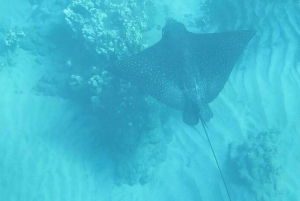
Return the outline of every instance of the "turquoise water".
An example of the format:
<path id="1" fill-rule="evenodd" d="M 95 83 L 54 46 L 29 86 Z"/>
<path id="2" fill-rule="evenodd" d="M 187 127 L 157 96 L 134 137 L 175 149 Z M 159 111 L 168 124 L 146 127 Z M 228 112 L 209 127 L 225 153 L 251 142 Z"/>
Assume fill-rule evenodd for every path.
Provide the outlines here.
<path id="1" fill-rule="evenodd" d="M 112 1 L 31 0 L 2 0 L 0 13 L 0 200 L 16 201 L 43 200 L 127 201 L 138 200 L 168 201 L 229 200 L 228 196 L 201 124 L 191 128 L 182 122 L 181 112 L 169 108 L 160 103 L 139 88 L 106 71 L 105 67 L 112 62 L 127 58 L 156 43 L 161 37 L 161 32 L 167 18 L 172 17 L 184 24 L 189 31 L 196 33 L 210 33 L 240 30 L 257 30 L 256 34 L 238 60 L 224 88 L 215 100 L 209 104 L 214 116 L 207 124 L 207 130 L 232 200 L 267 201 L 287 200 L 299 201 L 299 159 L 300 108 L 298 102 L 300 95 L 299 33 L 300 5 L 298 1 L 228 0 L 196 1 L 116 0 Z"/>

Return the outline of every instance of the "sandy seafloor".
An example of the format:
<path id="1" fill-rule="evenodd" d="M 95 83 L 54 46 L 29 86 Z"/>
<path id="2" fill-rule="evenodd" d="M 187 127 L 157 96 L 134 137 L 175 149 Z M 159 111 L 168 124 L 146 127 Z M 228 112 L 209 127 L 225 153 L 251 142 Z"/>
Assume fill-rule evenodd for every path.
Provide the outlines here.
<path id="1" fill-rule="evenodd" d="M 132 186 L 126 185 L 116 186 L 113 180 L 113 160 L 101 152 L 94 129 L 97 123 L 93 121 L 93 117 L 83 115 L 82 109 L 62 98 L 37 95 L 31 90 L 46 70 L 36 66 L 35 56 L 24 50 L 18 48 L 13 55 L 14 66 L 0 66 L 0 201 L 65 201 L 69 200 L 92 201 L 187 201 L 228 200 L 225 190 L 207 141 L 200 124 L 195 129 L 184 125 L 178 115 L 172 119 L 175 130 L 173 140 L 168 146 L 168 156 L 158 169 L 154 178 L 145 185 L 136 184 Z M 233 142 L 242 143 L 247 139 L 247 134 L 273 129 L 280 131 L 278 150 L 280 153 L 277 159 L 284 169 L 278 180 L 282 192 L 268 200 L 300 201 L 300 108 L 299 104 L 300 90 L 300 60 L 295 56 L 299 55 L 300 29 L 298 24 L 300 18 L 295 19 L 284 16 L 290 23 L 275 22 L 270 25 L 261 23 L 261 30 L 273 28 L 285 34 L 282 41 L 272 48 L 263 45 L 265 39 L 263 34 L 259 33 L 260 37 L 253 42 L 260 47 L 250 47 L 237 65 L 245 66 L 245 71 L 235 68 L 223 90 L 211 104 L 214 116 L 208 124 L 208 130 L 231 194 L 232 200 L 259 200 L 242 185 L 232 182 L 234 173 L 225 168 L 228 155 L 228 145 Z M 8 27 L 22 27 L 32 7 L 26 1 L 2 0 L 0 11 L 1 22 L 6 22 Z M 180 20 L 185 9 L 194 9 L 193 2 L 182 4 L 167 0 L 173 10 L 172 15 Z M 246 68 L 250 64 L 256 68 Z M 250 54 L 255 51 L 255 56 Z"/>

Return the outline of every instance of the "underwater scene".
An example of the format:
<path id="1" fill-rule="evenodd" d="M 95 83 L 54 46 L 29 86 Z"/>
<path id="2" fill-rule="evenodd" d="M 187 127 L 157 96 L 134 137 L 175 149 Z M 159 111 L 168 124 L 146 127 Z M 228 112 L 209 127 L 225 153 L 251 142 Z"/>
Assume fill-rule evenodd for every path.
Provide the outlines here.
<path id="1" fill-rule="evenodd" d="M 0 13 L 0 201 L 226 201 L 300 201 L 300 0 L 75 0 L 0 0 Z"/>

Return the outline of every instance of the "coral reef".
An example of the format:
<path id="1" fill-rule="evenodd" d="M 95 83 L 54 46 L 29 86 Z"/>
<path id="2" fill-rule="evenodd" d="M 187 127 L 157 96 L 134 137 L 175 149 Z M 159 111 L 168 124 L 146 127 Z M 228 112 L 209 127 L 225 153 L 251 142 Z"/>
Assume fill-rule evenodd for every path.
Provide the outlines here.
<path id="1" fill-rule="evenodd" d="M 259 133 L 256 137 L 251 137 L 244 143 L 239 145 L 235 144 L 231 144 L 230 148 L 230 161 L 235 170 L 238 174 L 238 178 L 256 194 L 258 200 L 266 201 L 267 200 L 271 200 L 277 195 L 282 193 L 280 181 L 280 177 L 283 170 L 283 164 L 282 159 L 278 151 L 278 137 L 280 133 L 272 131 Z"/>
<path id="2" fill-rule="evenodd" d="M 97 74 L 92 76 L 88 81 L 89 87 L 90 85 L 91 94 L 93 94 L 90 99 L 92 104 L 94 108 L 104 107 L 101 103 L 101 96 L 103 95 L 102 92 L 103 88 L 110 84 L 109 83 L 109 82 L 111 78 L 108 74 L 105 70 L 100 73 L 102 74 Z"/>
<path id="3" fill-rule="evenodd" d="M 95 50 L 98 54 L 103 56 L 108 59 L 114 57 L 118 58 L 118 59 L 139 51 L 146 47 L 146 45 L 142 39 L 142 32 L 148 29 L 148 18 L 144 1 L 135 1 L 131 0 L 127 1 L 122 1 L 119 3 L 113 3 L 107 0 L 85 1 L 76 0 L 64 10 L 67 22 L 76 34 L 76 36 L 84 38 L 85 43 L 88 49 Z"/>
<path id="4" fill-rule="evenodd" d="M 105 76 L 107 75 L 107 71 L 102 71 L 101 75 L 94 75 L 90 78 L 88 82 L 95 94 L 101 94 L 103 85 L 107 84 L 107 82 L 105 82 Z"/>
<path id="5" fill-rule="evenodd" d="M 42 41 L 34 47 L 30 47 L 24 43 L 27 48 L 35 51 L 43 58 L 51 58 L 52 68 L 55 72 L 42 77 L 35 90 L 47 95 L 65 97 L 83 106 L 85 112 L 98 118 L 97 124 L 102 129 L 98 131 L 98 135 L 102 140 L 103 146 L 115 160 L 117 165 L 115 180 L 117 184 L 128 184 L 133 185 L 137 183 L 145 184 L 154 176 L 159 164 L 163 162 L 167 154 L 166 148 L 172 137 L 172 133 L 166 124 L 168 114 L 167 110 L 126 81 L 118 79 L 105 71 L 104 67 L 109 63 L 140 51 L 147 46 L 141 34 L 153 26 L 152 17 L 147 14 L 154 8 L 151 0 L 118 0 L 114 1 L 100 0 L 93 1 L 83 0 L 73 0 L 63 11 L 63 19 L 55 21 L 55 25 L 51 24 L 51 29 L 40 29 L 36 34 L 32 34 L 32 40 Z"/>
<path id="6" fill-rule="evenodd" d="M 115 180 L 117 185 L 126 184 L 133 185 L 137 183 L 144 184 L 152 179 L 160 165 L 164 160 L 167 154 L 167 146 L 170 142 L 172 138 L 172 130 L 167 126 L 165 116 L 168 116 L 168 109 L 161 105 L 151 98 L 137 92 L 137 89 L 126 82 L 119 80 L 120 83 L 114 83 L 118 80 L 111 79 L 109 84 L 105 85 L 100 84 L 101 94 L 91 98 L 98 104 L 98 108 L 93 104 L 95 111 L 101 114 L 106 114 L 105 117 L 100 118 L 99 123 L 103 129 L 102 134 L 112 157 L 115 158 L 117 166 L 116 171 L 116 176 Z M 98 82 L 98 77 L 96 77 L 96 82 L 93 78 L 95 89 L 98 89 L 98 83 L 102 83 L 101 78 Z M 114 85 L 120 89 L 110 88 Z"/>
<path id="7" fill-rule="evenodd" d="M 25 35 L 23 31 L 17 32 L 17 33 L 11 30 L 9 30 L 9 33 L 7 33 L 4 39 L 4 42 L 8 49 L 13 50 L 18 47 L 19 47 L 20 40 L 25 36 Z"/>
<path id="8" fill-rule="evenodd" d="M 84 63 L 77 63 L 76 59 L 72 59 L 72 65 L 73 71 L 69 82 L 74 95 L 87 97 L 93 111 L 99 115 L 99 123 L 103 129 L 101 131 L 106 145 L 113 158 L 115 158 L 117 164 L 116 173 L 116 183 L 120 185 L 125 184 L 133 185 L 137 183 L 145 184 L 155 175 L 155 171 L 164 160 L 167 153 L 166 147 L 172 137 L 170 129 L 165 125 L 165 121 L 160 112 L 160 106 L 152 99 L 140 93 L 138 89 L 127 82 L 114 77 L 105 71 L 103 67 L 109 62 L 131 55 L 142 50 L 147 46 L 141 33 L 153 27 L 152 16 L 148 15 L 151 11 L 153 15 L 153 2 L 149 0 L 136 1 L 132 0 L 122 0 L 116 1 L 98 0 L 94 1 L 74 0 L 64 11 L 66 21 L 71 30 L 76 41 L 83 44 L 84 50 L 80 49 L 91 56 L 89 58 L 97 57 L 97 59 L 88 64 Z"/>
<path id="9" fill-rule="evenodd" d="M 88 99 L 97 107 L 103 107 L 100 102 L 103 96 L 107 96 L 107 94 L 103 94 L 103 87 L 108 84 L 109 80 L 114 79 L 111 75 L 107 75 L 106 71 L 104 71 L 104 66 L 113 61 L 130 55 L 140 51 L 147 46 L 142 37 L 142 33 L 151 27 L 151 20 L 153 16 L 148 16 L 149 10 L 153 13 L 153 4 L 151 0 L 133 1 L 135 0 L 122 0 L 116 1 L 98 0 L 94 1 L 84 0 L 75 0 L 63 10 L 65 17 L 66 24 L 71 28 L 74 39 L 73 43 L 80 44 L 73 49 L 78 49 L 73 53 L 85 51 L 85 58 L 79 58 L 77 57 L 71 58 L 72 64 L 70 86 L 71 91 L 79 96 L 87 89 L 81 86 L 87 87 L 90 93 Z M 75 84 L 73 74 L 81 77 L 83 82 L 79 85 Z M 118 86 L 118 89 L 111 90 L 125 90 Z M 106 90 L 106 93 L 113 93 L 111 92 Z M 83 62 L 87 60 L 89 62 Z"/>
<path id="10" fill-rule="evenodd" d="M 15 66 L 16 62 L 15 58 L 16 54 L 15 55 L 17 48 L 18 50 L 25 36 L 25 33 L 22 31 L 15 31 L 20 29 L 18 28 L 14 27 L 14 30 L 10 29 L 4 24 L 5 25 L 0 26 L 0 70 L 2 67 L 9 66 Z"/>

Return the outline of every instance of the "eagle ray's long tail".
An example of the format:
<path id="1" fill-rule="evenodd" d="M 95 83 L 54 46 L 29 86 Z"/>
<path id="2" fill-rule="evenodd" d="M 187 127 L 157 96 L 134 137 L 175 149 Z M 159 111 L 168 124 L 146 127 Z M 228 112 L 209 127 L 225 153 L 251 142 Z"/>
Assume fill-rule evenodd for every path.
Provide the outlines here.
<path id="1" fill-rule="evenodd" d="M 207 127 L 202 118 L 200 117 L 201 122 L 206 135 L 208 141 L 213 154 L 215 160 L 219 171 L 224 185 L 228 196 L 229 200 L 232 201 L 230 196 L 228 188 L 223 175 L 219 164 L 215 153 L 211 142 L 206 129 Z"/>

